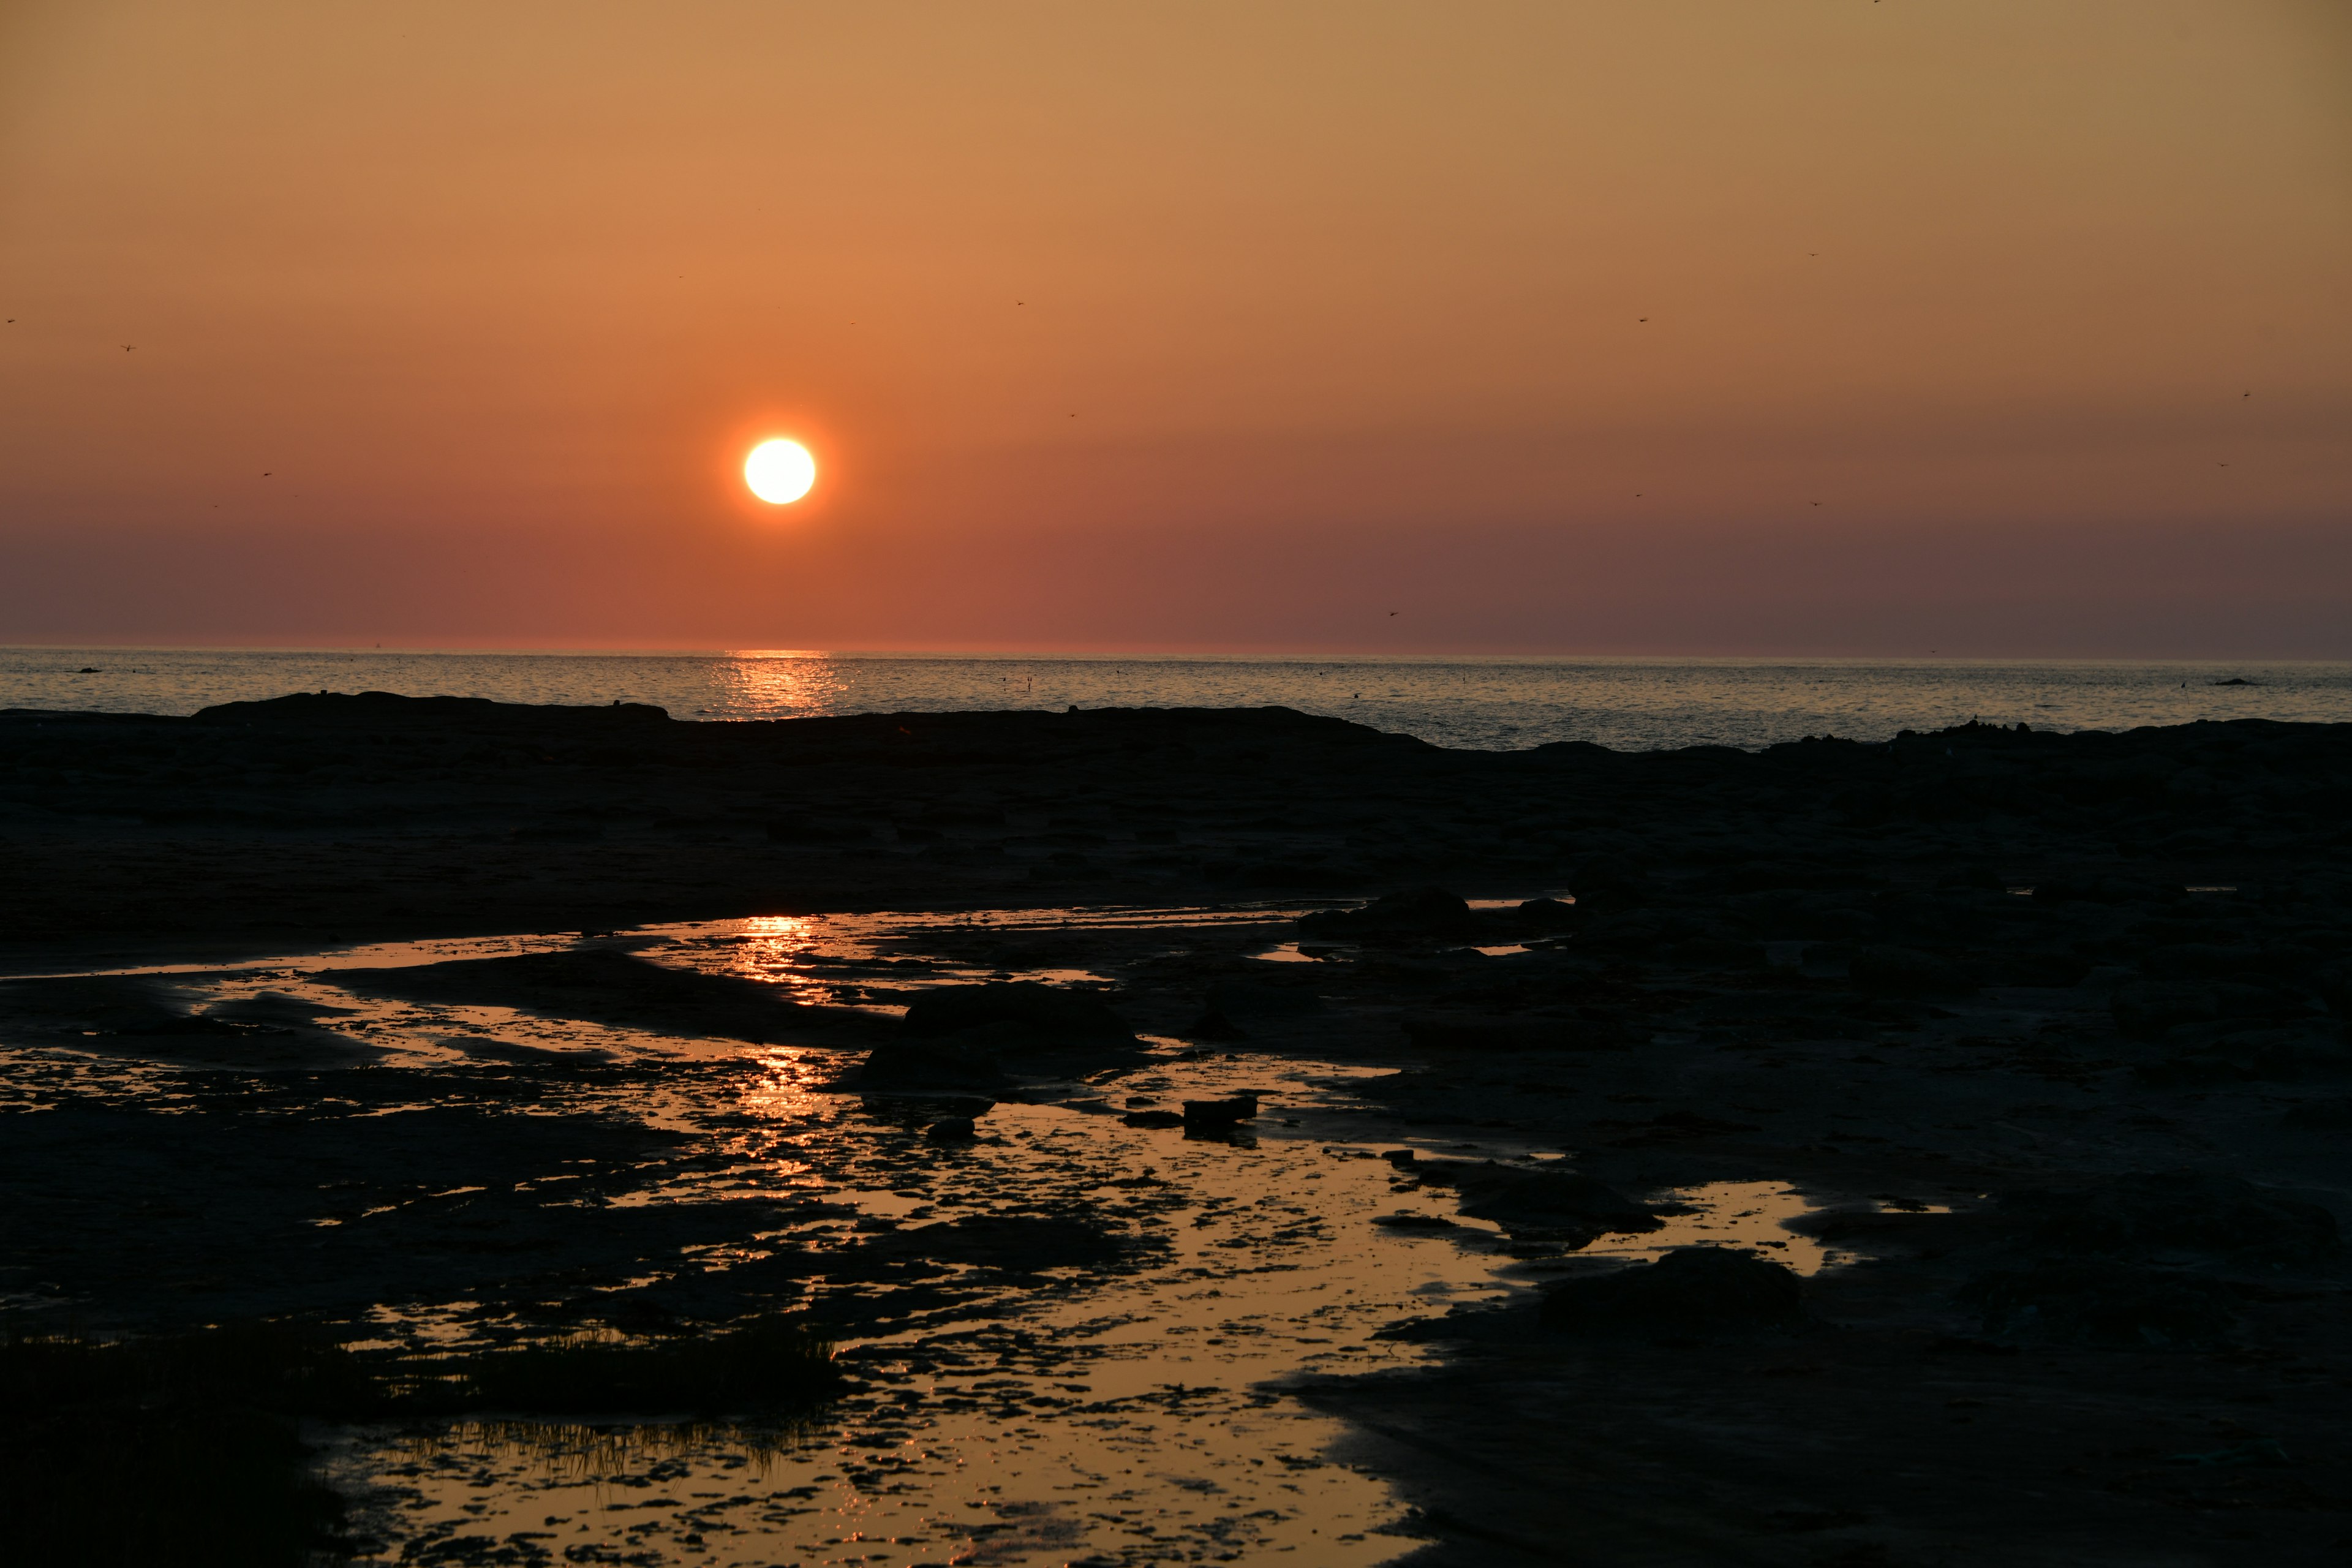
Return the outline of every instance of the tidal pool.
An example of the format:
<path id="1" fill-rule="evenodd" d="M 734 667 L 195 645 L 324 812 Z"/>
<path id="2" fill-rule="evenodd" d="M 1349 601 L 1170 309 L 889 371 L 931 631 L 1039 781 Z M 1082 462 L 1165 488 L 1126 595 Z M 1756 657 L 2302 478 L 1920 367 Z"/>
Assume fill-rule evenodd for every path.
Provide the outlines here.
<path id="1" fill-rule="evenodd" d="M 766 918 L 667 926 L 587 939 L 572 933 L 380 945 L 231 965 L 118 971 L 147 1001 L 236 1027 L 126 1040 L 59 1027 L 36 1040 L 0 1034 L 7 1092 L 21 1105 L 105 1102 L 232 1115 L 244 1082 L 274 1117 L 397 1118 L 499 1097 L 502 1116 L 584 1118 L 670 1140 L 648 1153 L 512 1179 L 444 1177 L 430 1164 L 397 1190 L 320 1204 L 306 1224 L 389 1279 L 419 1247 L 511 1249 L 533 1282 L 509 1291 L 410 1289 L 352 1320 L 363 1345 L 418 1348 L 498 1345 L 562 1331 L 561 1313 L 633 1294 L 687 1321 L 716 1317 L 749 1286 L 839 1330 L 848 1395 L 780 1425 L 586 1417 L 320 1427 L 310 1435 L 380 1563 L 945 1563 L 1223 1562 L 1286 1554 L 1313 1564 L 1375 1563 L 1413 1543 L 1387 1486 L 1325 1458 L 1343 1429 L 1286 1394 L 1289 1383 L 1412 1363 L 1433 1353 L 1384 1328 L 1530 1289 L 1493 1226 L 1374 1223 L 1457 1218 L 1451 1192 L 1418 1185 L 1381 1157 L 1349 1084 L 1371 1071 L 1318 1053 L 1313 1029 L 1262 1026 L 1245 1055 L 1150 1036 L 1113 1068 L 1024 1087 L 983 1114 L 975 1143 L 932 1144 L 919 1131 L 937 1098 L 841 1091 L 854 1052 L 586 1022 L 532 1007 L 391 997 L 366 972 L 535 953 L 619 950 L 668 968 L 758 982 L 795 1001 L 887 1018 L 928 985 L 1011 978 L 1101 987 L 1195 941 L 1257 953 L 1296 910 L 1256 908 Z M 1733 1184 L 1677 1194 L 1666 1231 L 1599 1241 L 1577 1261 L 1698 1243 L 1762 1247 L 1807 1273 L 1827 1261 L 1818 1245 L 1781 1227 L 1806 1202 L 1781 1184 Z M 1124 1125 L 1125 1110 L 1256 1092 L 1261 1114 L 1230 1141 Z M 624 1223 L 652 1227 L 627 1279 L 571 1288 L 602 1232 Z M 1449 1157 L 1528 1159 L 1530 1152 L 1474 1136 L 1446 1142 Z M 1000 1233 L 1053 1245 L 999 1257 L 987 1239 Z M 583 1228 L 584 1242 L 538 1237 L 551 1219 Z"/>

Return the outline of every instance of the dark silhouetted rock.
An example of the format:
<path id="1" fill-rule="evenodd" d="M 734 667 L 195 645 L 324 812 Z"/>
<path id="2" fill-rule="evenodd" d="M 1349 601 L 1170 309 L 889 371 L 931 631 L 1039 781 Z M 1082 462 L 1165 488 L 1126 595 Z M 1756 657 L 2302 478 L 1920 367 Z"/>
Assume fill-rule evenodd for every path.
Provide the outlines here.
<path id="1" fill-rule="evenodd" d="M 1580 858 L 1570 876 L 1570 888 L 1577 909 L 1588 915 L 1612 913 L 1641 907 L 1650 900 L 1651 889 L 1648 877 L 1635 863 L 1622 855 L 1600 854 Z"/>
<path id="2" fill-rule="evenodd" d="M 2288 1082 L 2352 1077 L 2352 1049 L 2338 1028 L 2323 1020 L 2275 1026 L 2247 1026 L 2243 1021 L 2178 1026 L 2168 1032 L 2164 1043 L 2173 1054 L 2164 1062 L 2143 1065 L 2137 1071 L 2145 1080 L 2160 1085 L 2197 1085 L 2260 1080 Z"/>
<path id="3" fill-rule="evenodd" d="M 2119 1034 L 2130 1040 L 2151 1041 L 2161 1038 L 2169 1029 L 2183 1024 L 2210 1021 L 2218 1016 L 2218 1003 L 2210 986 L 2172 982 L 2142 980 L 2119 986 L 2110 999 L 2110 1012 Z"/>
<path id="4" fill-rule="evenodd" d="M 2031 898 L 2036 906 L 2051 906 L 2080 902 L 2113 905 L 2171 902 L 2184 897 L 2182 887 L 2114 877 L 2086 878 L 2053 877 L 2036 886 Z"/>
<path id="5" fill-rule="evenodd" d="M 1007 1080 L 997 1049 L 997 1030 L 984 1030 L 939 1038 L 902 1037 L 877 1046 L 853 1077 L 856 1085 L 865 1088 L 903 1089 L 1000 1089 Z"/>
<path id="6" fill-rule="evenodd" d="M 1206 1011 L 1182 1031 L 1183 1038 L 1216 1042 L 1230 1042 L 1246 1039 L 1248 1035 L 1222 1012 L 1213 1008 Z"/>
<path id="7" fill-rule="evenodd" d="M 1134 1032 L 1100 998 L 1088 993 L 1063 990 L 1034 982 L 1008 983 L 941 987 L 922 993 L 909 1006 L 904 1019 L 905 1032 L 917 1037 L 936 1037 L 1003 1025 L 1015 1026 L 1050 1044 L 1113 1043 L 1132 1039 Z"/>
<path id="8" fill-rule="evenodd" d="M 1282 1016 L 1315 1011 L 1322 1006 L 1321 999 L 1311 987 L 1297 984 L 1276 984 L 1249 981 L 1226 981 L 1212 985 L 1207 994 L 1206 1011 L 1234 1019 Z"/>
<path id="9" fill-rule="evenodd" d="M 1575 1172 L 1517 1167 L 1488 1161 L 1425 1161 L 1410 1166 L 1425 1184 L 1453 1187 L 1459 1194 L 1462 1213 L 1509 1226 L 1583 1229 L 1595 1235 L 1643 1233 L 1660 1228 L 1663 1222 L 1644 1208 L 1592 1178 Z"/>
<path id="10" fill-rule="evenodd" d="M 1902 947 L 1865 946 L 1856 951 L 1849 965 L 1850 977 L 1858 989 L 1883 994 L 1920 995 L 1964 994 L 1976 989 L 1975 978 L 1962 967 L 1929 953 Z"/>
<path id="11" fill-rule="evenodd" d="M 2330 1256 L 2338 1249 L 2336 1216 L 2318 1205 L 2277 1195 L 2236 1177 L 2186 1170 L 2130 1174 L 2084 1192 L 2026 1191 L 2003 1199 L 2002 1209 L 2032 1221 L 2032 1244 L 2072 1254 L 2136 1255 L 2182 1251 L 2285 1263 L 2311 1263 Z"/>
<path id="12" fill-rule="evenodd" d="M 2118 1349 L 2216 1349 L 2227 1344 L 2233 1323 L 2222 1285 L 2186 1275 L 2097 1259 L 1981 1275 L 1962 1290 L 1960 1299 L 1981 1308 L 1986 1332 L 2000 1338 Z"/>
<path id="13" fill-rule="evenodd" d="M 600 1305 L 603 1321 L 626 1334 L 646 1335 L 674 1332 L 680 1328 L 679 1313 L 662 1299 L 643 1291 L 631 1291 L 604 1297 Z"/>
<path id="14" fill-rule="evenodd" d="M 1515 923 L 1530 935 L 1572 929 L 1581 919 L 1578 906 L 1570 902 L 1546 898 L 1525 900 L 1512 913 Z"/>
<path id="15" fill-rule="evenodd" d="M 1785 1267 L 1727 1248 L 1687 1247 L 1670 1252 L 1657 1261 L 1602 1276 L 1563 1282 L 1546 1294 L 1541 1315 L 1545 1325 L 1558 1328 L 1718 1331 L 1796 1327 L 1806 1321 L 1799 1277 Z"/>
<path id="16" fill-rule="evenodd" d="M 1160 1110 L 1144 1110 L 1129 1112 L 1121 1118 L 1122 1124 L 1131 1127 L 1145 1129 L 1163 1129 L 1185 1126 L 1187 1118 L 1180 1112 Z"/>
<path id="17" fill-rule="evenodd" d="M 1212 1131 L 1230 1129 L 1240 1121 L 1253 1119 L 1258 1114 L 1258 1100 L 1255 1095 L 1242 1095 L 1213 1100 L 1186 1100 L 1182 1102 L 1182 1123 L 1189 1131 Z"/>
<path id="18" fill-rule="evenodd" d="M 1759 1130 L 1757 1125 L 1708 1117 L 1691 1110 L 1676 1110 L 1658 1115 L 1634 1131 L 1611 1141 L 1612 1146 L 1629 1149 L 1653 1148 Z"/>
<path id="19" fill-rule="evenodd" d="M 2081 984 L 2092 968 L 2089 961 L 2074 953 L 2058 951 L 2026 951 L 1998 954 L 1991 966 L 1994 983 L 2007 986 L 2071 988 Z"/>
<path id="20" fill-rule="evenodd" d="M 972 1119 L 966 1117 L 949 1117 L 932 1122 L 924 1128 L 924 1136 L 927 1141 L 936 1143 L 958 1143 L 973 1142 L 977 1136 L 977 1128 Z"/>
<path id="21" fill-rule="evenodd" d="M 1476 918 L 1463 898 L 1441 889 L 1428 888 L 1388 895 L 1359 909 L 1318 911 L 1299 918 L 1298 928 L 1307 936 L 1364 942 L 1395 942 L 1423 941 L 1467 941 L 1491 932 L 1492 928 Z"/>
<path id="22" fill-rule="evenodd" d="M 1628 1049 L 1636 1042 L 1612 1020 L 1537 1016 L 1504 1018 L 1423 1014 L 1403 1019 L 1401 1026 L 1414 1047 L 1432 1052 L 1563 1050 L 1584 1051 Z"/>
<path id="23" fill-rule="evenodd" d="M 1767 966 L 1766 952 L 1760 943 L 1703 935 L 1676 942 L 1666 948 L 1665 956 L 1672 963 L 1700 968 L 1727 970 L 1759 970 Z"/>

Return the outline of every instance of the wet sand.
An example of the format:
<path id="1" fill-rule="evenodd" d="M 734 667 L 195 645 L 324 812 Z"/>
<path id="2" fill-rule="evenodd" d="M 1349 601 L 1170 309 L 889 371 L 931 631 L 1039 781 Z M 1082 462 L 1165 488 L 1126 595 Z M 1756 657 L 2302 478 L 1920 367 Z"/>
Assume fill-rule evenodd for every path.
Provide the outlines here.
<path id="1" fill-rule="evenodd" d="M 806 1426 L 582 1438 L 575 1428 L 339 1429 L 320 1438 L 383 1560 L 730 1562 L 1181 1561 L 2195 1564 L 2323 1560 L 2352 1539 L 2339 1410 L 2352 1364 L 2336 1223 L 2347 1200 L 2352 733 L 2258 722 L 2067 737 L 1973 727 L 1895 742 L 1622 755 L 1578 745 L 1469 754 L 1282 712 L 970 714 L 686 726 L 650 712 L 313 697 L 170 720 L 9 713 L 0 957 L 8 1137 L 0 1146 L 0 1287 L 14 1311 L 144 1332 L 260 1316 L 327 1325 L 359 1345 L 509 1344 L 556 1332 L 688 1333 L 782 1305 L 839 1334 L 853 1391 Z M 1654 1294 L 1634 1313 L 1582 1292 L 1696 1244 L 1790 1266 L 1790 1311 Z M 1036 1011 L 930 1029 L 924 994 L 1024 981 L 1110 1011 L 1116 1031 Z M 1247 1089 L 1259 1111 L 1230 1130 L 1128 1124 Z M 970 1142 L 923 1131 L 969 1115 Z"/>

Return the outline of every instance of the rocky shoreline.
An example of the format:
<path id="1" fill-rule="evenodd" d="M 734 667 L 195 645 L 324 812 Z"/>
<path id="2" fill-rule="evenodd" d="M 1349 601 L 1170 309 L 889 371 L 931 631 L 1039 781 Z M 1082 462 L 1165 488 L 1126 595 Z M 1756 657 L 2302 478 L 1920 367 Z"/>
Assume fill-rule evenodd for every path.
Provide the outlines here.
<path id="1" fill-rule="evenodd" d="M 1304 914 L 1157 944 L 1131 934 L 992 931 L 984 915 L 924 949 L 994 982 L 930 992 L 895 1026 L 870 1011 L 896 982 L 778 1005 L 748 982 L 685 976 L 606 946 L 353 977 L 351 992 L 705 1037 L 797 1041 L 840 1057 L 845 1085 L 939 1101 L 929 1121 L 971 1120 L 986 1156 L 987 1100 L 1039 1098 L 1189 1123 L 1184 1111 L 1108 1102 L 1155 1037 L 1240 1067 L 1308 1058 L 1355 1064 L 1352 1142 L 1386 1149 L 1412 1244 L 1480 1248 L 1527 1292 L 1394 1330 L 1444 1351 L 1436 1364 L 1297 1384 L 1353 1431 L 1348 1452 L 1413 1503 L 1418 1563 L 2224 1563 L 2319 1560 L 2352 1548 L 2340 1406 L 2352 1360 L 2339 1217 L 2352 1199 L 2352 728 L 2243 721 L 2103 735 L 1969 726 L 1872 746 L 1825 738 L 1762 751 L 1458 752 L 1281 710 L 961 714 L 686 725 L 646 709 L 559 710 L 325 693 L 167 718 L 0 712 L 0 963 L 16 975 L 470 933 L 611 931 L 730 916 L 1277 904 Z M 334 1024 L 21 983 L 0 986 L 1 1044 L 96 1039 L 199 1066 L 204 1050 L 354 1051 Z M 1677 1193 L 1769 1180 L 1805 1194 L 1790 1233 L 1834 1260 L 1803 1278 L 1740 1252 L 1595 1272 L 1592 1247 L 1669 1222 Z M 1038 1268 L 1113 1262 L 1074 1199 L 1054 1224 L 966 1248 L 1040 1247 Z M 659 1310 L 717 1323 L 761 1303 L 677 1288 Z M 18 1247 L 47 1221 L 19 1160 L 5 1173 Z"/>

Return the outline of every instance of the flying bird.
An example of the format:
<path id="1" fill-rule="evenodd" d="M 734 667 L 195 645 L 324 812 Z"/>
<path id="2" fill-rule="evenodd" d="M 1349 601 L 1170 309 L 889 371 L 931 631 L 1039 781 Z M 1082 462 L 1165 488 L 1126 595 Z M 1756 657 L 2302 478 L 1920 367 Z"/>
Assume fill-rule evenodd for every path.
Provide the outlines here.
<path id="1" fill-rule="evenodd" d="M 134 345 L 122 344 L 123 352 L 128 353 L 133 351 Z"/>

